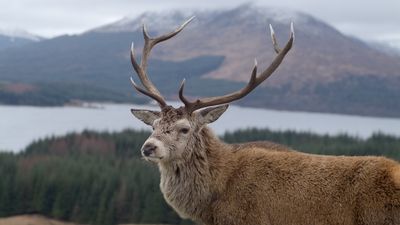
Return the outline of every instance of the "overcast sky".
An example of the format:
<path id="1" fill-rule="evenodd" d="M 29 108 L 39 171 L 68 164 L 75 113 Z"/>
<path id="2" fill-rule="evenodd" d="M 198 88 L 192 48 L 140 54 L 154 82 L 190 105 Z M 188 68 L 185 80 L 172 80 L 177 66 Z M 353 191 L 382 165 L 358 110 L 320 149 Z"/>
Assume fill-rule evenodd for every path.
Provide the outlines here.
<path id="1" fill-rule="evenodd" d="M 183 9 L 211 9 L 233 7 L 249 1 L 243 0 L 199 0 L 195 1 L 183 0 L 0 0 L 0 29 L 23 29 L 45 37 L 52 37 L 66 33 L 70 34 L 79 33 L 91 28 L 115 21 L 125 16 L 134 17 L 146 11 L 160 11 L 178 8 Z M 292 9 L 308 13 L 329 23 L 344 33 L 352 35 L 363 39 L 383 42 L 400 47 L 400 0 L 336 0 L 332 1 L 316 0 L 254 0 L 255 5 L 259 5 Z"/>

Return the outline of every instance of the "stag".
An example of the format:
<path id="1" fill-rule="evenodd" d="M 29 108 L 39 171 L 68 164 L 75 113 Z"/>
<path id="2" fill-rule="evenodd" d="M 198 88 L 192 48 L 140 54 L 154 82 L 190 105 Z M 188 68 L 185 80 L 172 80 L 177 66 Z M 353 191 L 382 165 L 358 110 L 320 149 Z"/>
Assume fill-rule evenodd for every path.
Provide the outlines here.
<path id="1" fill-rule="evenodd" d="M 319 225 L 400 225 L 400 167 L 398 163 L 383 157 L 361 157 L 327 156 L 302 153 L 281 145 L 268 142 L 255 142 L 240 144 L 226 144 L 215 135 L 207 125 L 217 120 L 228 109 L 228 103 L 240 99 L 248 94 L 265 80 L 277 69 L 291 48 L 294 40 L 293 24 L 288 42 L 281 50 L 278 45 L 272 27 L 270 27 L 273 45 L 277 54 L 268 68 L 258 74 L 256 62 L 246 86 L 240 90 L 223 96 L 203 98 L 191 101 L 183 95 L 184 80 L 179 88 L 179 97 L 185 106 L 177 108 L 168 105 L 162 95 L 149 78 L 146 71 L 150 52 L 155 45 L 176 36 L 193 18 L 191 18 L 173 32 L 156 37 L 150 37 L 145 26 L 143 26 L 144 45 L 140 64 L 136 61 L 133 44 L 131 50 L 131 62 L 143 86 L 139 87 L 131 77 L 132 84 L 137 91 L 154 99 L 160 107 L 160 111 L 137 109 L 130 110 L 134 116 L 153 128 L 153 132 L 143 145 L 141 149 L 142 156 L 147 160 L 157 164 L 161 175 L 160 188 L 167 203 L 183 218 L 189 218 L 201 224 L 214 225 Z"/>

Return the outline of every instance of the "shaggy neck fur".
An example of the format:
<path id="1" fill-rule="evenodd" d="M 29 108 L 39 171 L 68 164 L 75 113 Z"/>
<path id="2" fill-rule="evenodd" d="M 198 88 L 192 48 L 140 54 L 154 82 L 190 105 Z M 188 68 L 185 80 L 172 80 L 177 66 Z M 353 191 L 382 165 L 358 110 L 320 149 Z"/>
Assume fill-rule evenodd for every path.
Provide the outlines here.
<path id="1" fill-rule="evenodd" d="M 169 162 L 163 162 L 159 164 L 161 175 L 161 179 L 160 188 L 166 200 L 178 213 L 182 217 L 195 219 L 198 221 L 204 221 L 209 214 L 207 211 L 213 200 L 213 195 L 217 191 L 213 182 L 217 180 L 219 163 L 215 161 L 217 154 L 221 154 L 226 145 L 215 136 L 209 128 L 204 127 L 198 134 L 194 136 L 191 142 L 187 146 L 189 153 L 180 160 L 176 160 Z"/>

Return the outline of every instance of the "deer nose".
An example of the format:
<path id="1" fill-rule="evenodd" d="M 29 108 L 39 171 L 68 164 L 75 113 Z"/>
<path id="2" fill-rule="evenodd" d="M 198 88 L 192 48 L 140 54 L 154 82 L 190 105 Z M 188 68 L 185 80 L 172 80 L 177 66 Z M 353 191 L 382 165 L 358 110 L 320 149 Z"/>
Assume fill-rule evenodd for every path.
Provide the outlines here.
<path id="1" fill-rule="evenodd" d="M 158 147 L 153 144 L 149 143 L 148 143 L 144 145 L 142 149 L 142 152 L 144 156 L 150 156 L 157 148 Z"/>

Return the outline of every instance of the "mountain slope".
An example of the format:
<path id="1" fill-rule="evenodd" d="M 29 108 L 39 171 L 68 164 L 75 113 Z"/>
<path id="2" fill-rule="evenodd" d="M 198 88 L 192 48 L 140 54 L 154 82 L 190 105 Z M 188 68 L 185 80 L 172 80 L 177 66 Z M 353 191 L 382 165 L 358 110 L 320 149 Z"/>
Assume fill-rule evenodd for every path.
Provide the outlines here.
<path id="1" fill-rule="evenodd" d="M 230 10 L 190 12 L 175 11 L 163 13 L 146 13 L 136 18 L 125 18 L 120 21 L 91 30 L 81 35 L 73 36 L 64 36 L 29 45 L 22 49 L 11 49 L 0 52 L 0 80 L 18 82 L 22 80 L 39 85 L 43 82 L 81 84 L 119 93 L 124 96 L 119 99 L 125 101 L 133 93 L 127 78 L 133 74 L 129 59 L 129 43 L 134 40 L 138 55 L 143 42 L 139 25 L 144 21 L 148 26 L 149 32 L 153 35 L 173 29 L 195 13 L 197 18 L 177 37 L 155 48 L 149 68 L 149 73 L 154 81 L 168 98 L 176 99 L 178 86 L 182 78 L 187 77 L 187 95 L 200 96 L 222 94 L 242 87 L 249 77 L 255 57 L 258 61 L 260 69 L 267 67 L 274 57 L 272 46 L 267 28 L 268 23 L 273 24 L 280 44 L 284 44 L 288 38 L 290 21 L 294 21 L 296 34 L 294 47 L 274 75 L 253 93 L 238 103 L 251 106 L 281 109 L 315 111 L 400 117 L 400 89 L 400 57 L 392 56 L 376 50 L 356 39 L 345 36 L 324 22 L 305 14 L 286 10 L 263 8 L 252 5 L 243 5 Z"/>
<path id="2" fill-rule="evenodd" d="M 42 40 L 44 39 L 36 35 L 34 35 L 26 31 L 20 30 L 0 30 L 0 50 L 3 49 L 13 47 L 17 47 L 22 46 L 29 43 L 37 42 Z"/>
<path id="3" fill-rule="evenodd" d="M 131 33 L 91 33 L 75 36 L 63 36 L 14 49 L 7 49 L 0 52 L 0 78 L 5 84 L 25 82 L 33 85 L 41 96 L 49 95 L 55 98 L 46 100 L 45 104 L 64 103 L 77 98 L 92 101 L 110 100 L 115 101 L 124 101 L 135 100 L 131 95 L 135 93 L 132 89 L 129 79 L 132 74 L 132 67 L 129 58 L 129 45 L 132 40 L 142 41 L 141 33 L 137 32 Z M 163 60 L 154 60 L 150 62 L 149 72 L 157 74 L 170 74 L 170 76 L 160 76 L 156 84 L 164 84 L 162 90 L 175 90 L 179 84 L 169 81 L 182 79 L 184 74 L 188 74 L 194 67 L 196 71 L 191 73 L 192 77 L 197 77 L 218 67 L 224 58 L 217 56 L 200 56 L 177 62 L 170 62 Z M 39 104 L 35 101 L 30 103 L 23 95 L 13 95 L 3 87 L 0 82 L 0 100 L 3 93 L 7 101 L 1 101 L 9 104 L 9 99 L 28 104 Z M 80 96 L 72 96 L 71 89 L 82 92 Z M 53 86 L 57 86 L 56 90 L 47 90 Z M 93 93 L 88 98 L 85 92 Z M 68 91 L 61 85 L 69 86 Z M 54 93 L 58 89 L 60 94 Z M 197 68 L 192 66 L 198 64 Z"/>
<path id="4" fill-rule="evenodd" d="M 0 50 L 3 49 L 12 47 L 16 47 L 24 45 L 30 43 L 34 42 L 33 41 L 29 39 L 20 38 L 16 37 L 12 37 L 0 34 Z"/>

